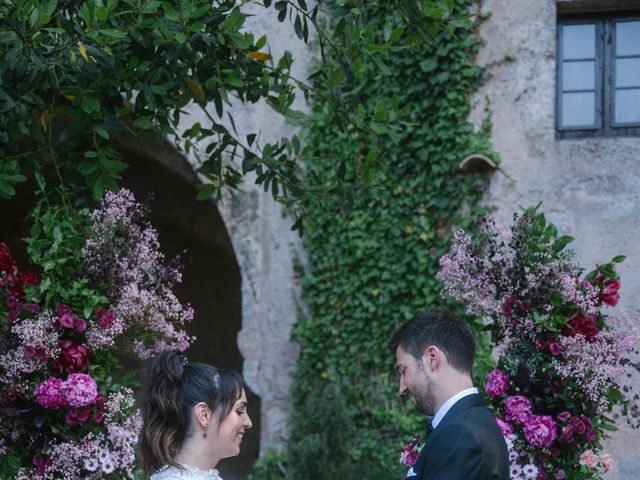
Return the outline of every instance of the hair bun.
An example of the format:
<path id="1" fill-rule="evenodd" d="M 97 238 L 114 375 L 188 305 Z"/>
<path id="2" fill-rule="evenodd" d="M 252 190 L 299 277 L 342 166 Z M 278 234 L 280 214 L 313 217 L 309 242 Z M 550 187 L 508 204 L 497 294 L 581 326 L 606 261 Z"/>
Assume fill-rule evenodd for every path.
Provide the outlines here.
<path id="1" fill-rule="evenodd" d="M 186 360 L 180 352 L 171 350 L 162 352 L 154 358 L 151 364 L 150 381 L 154 384 L 166 384 L 178 386 L 182 382 L 185 371 Z"/>

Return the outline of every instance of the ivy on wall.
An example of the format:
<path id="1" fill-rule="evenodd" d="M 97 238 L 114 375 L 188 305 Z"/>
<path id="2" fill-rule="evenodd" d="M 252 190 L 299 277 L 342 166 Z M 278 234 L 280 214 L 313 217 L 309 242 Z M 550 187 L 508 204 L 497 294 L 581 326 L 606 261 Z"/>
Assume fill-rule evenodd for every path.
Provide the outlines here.
<path id="1" fill-rule="evenodd" d="M 304 300 L 310 312 L 297 321 L 294 334 L 302 347 L 294 389 L 295 411 L 288 450 L 283 457 L 265 460 L 286 473 L 271 473 L 264 463 L 260 467 L 260 478 L 325 479 L 361 477 L 363 471 L 370 478 L 402 478 L 404 468 L 397 463 L 400 448 L 420 428 L 424 419 L 398 397 L 394 355 L 386 347 L 389 336 L 397 326 L 425 308 L 445 305 L 437 276 L 439 257 L 448 250 L 452 225 L 469 228 L 480 211 L 483 175 L 460 172 L 459 162 L 472 152 L 493 156 L 487 131 L 475 132 L 468 120 L 471 97 L 483 81 L 483 71 L 473 62 L 479 46 L 476 33 L 478 19 L 469 17 L 418 46 L 386 51 L 383 60 L 389 71 L 372 62 L 366 65 L 365 81 L 343 101 L 356 110 L 359 105 L 375 106 L 382 120 L 390 109 L 389 103 L 404 113 L 396 144 L 386 136 L 374 141 L 369 150 L 377 150 L 377 159 L 358 157 L 359 145 L 345 129 L 336 126 L 330 107 L 316 102 L 308 131 L 307 180 L 319 186 L 336 187 L 335 194 L 312 198 L 307 205 L 306 248 L 310 257 L 304 279 Z M 383 34 L 399 19 L 373 15 L 369 20 Z M 359 173 L 364 162 L 377 161 L 373 175 L 363 180 Z M 472 5 L 470 1 L 457 2 L 462 14 Z M 338 172 L 334 166 L 347 157 L 346 168 Z"/>

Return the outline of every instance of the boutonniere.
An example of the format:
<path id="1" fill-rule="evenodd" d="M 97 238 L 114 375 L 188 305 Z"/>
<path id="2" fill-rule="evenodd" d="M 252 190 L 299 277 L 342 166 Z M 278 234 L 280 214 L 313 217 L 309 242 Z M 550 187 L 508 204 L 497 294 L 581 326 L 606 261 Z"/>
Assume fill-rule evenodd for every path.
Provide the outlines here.
<path id="1" fill-rule="evenodd" d="M 404 465 L 410 468 L 414 466 L 418 459 L 420 453 L 423 448 L 425 443 L 423 438 L 420 433 L 416 433 L 413 438 L 403 449 L 400 455 L 399 462 Z"/>

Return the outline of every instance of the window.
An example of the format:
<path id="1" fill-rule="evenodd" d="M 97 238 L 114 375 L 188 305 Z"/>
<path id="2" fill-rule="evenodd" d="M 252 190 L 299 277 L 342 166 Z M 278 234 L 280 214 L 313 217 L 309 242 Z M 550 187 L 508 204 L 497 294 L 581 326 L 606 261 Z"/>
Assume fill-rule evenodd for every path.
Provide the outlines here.
<path id="1" fill-rule="evenodd" d="M 597 136 L 640 135 L 640 13 L 636 16 L 576 18 L 558 21 L 558 36 L 557 109 L 556 115 L 558 136 L 562 138 Z"/>

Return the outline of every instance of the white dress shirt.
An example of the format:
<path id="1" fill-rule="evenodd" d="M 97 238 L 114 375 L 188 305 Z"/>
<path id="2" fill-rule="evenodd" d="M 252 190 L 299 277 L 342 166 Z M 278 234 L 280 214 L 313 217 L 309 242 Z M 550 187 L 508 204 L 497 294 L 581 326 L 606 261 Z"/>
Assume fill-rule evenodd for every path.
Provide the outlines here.
<path id="1" fill-rule="evenodd" d="M 442 420 L 448 411 L 452 408 L 454 404 L 463 398 L 470 395 L 479 393 L 478 389 L 474 387 L 463 390 L 456 394 L 447 400 L 440 408 L 436 413 L 431 423 L 434 430 Z"/>

